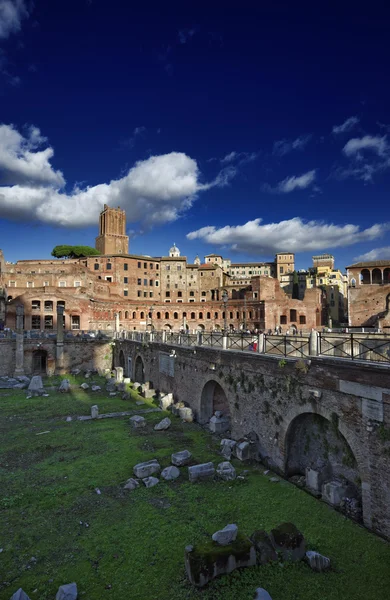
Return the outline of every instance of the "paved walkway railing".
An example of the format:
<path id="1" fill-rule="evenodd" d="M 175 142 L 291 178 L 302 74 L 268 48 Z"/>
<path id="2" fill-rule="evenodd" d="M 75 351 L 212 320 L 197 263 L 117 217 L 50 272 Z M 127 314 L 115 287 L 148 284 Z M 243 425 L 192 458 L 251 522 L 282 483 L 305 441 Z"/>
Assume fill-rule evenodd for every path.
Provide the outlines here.
<path id="1" fill-rule="evenodd" d="M 390 366 L 390 335 L 382 334 L 347 333 L 320 333 L 313 331 L 309 334 L 302 335 L 234 334 L 210 333 L 198 332 L 197 334 L 175 333 L 167 331 L 149 332 L 126 331 L 116 334 L 116 339 L 126 339 L 146 343 L 152 343 L 156 342 L 187 347 L 200 346 L 230 350 L 236 350 L 278 356 L 282 358 L 309 358 L 315 356 L 322 356 L 356 361 L 382 363 Z"/>

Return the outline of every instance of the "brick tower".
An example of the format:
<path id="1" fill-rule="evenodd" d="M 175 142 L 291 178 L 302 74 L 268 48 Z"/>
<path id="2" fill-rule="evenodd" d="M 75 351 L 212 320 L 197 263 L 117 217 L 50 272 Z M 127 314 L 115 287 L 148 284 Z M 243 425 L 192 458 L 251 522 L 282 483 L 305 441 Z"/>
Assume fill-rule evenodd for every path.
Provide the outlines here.
<path id="1" fill-rule="evenodd" d="M 104 208 L 99 217 L 99 234 L 96 238 L 95 248 L 103 255 L 114 254 L 128 254 L 129 237 L 125 235 L 126 231 L 126 222 L 125 211 L 118 208 L 111 208 L 105 204 Z"/>

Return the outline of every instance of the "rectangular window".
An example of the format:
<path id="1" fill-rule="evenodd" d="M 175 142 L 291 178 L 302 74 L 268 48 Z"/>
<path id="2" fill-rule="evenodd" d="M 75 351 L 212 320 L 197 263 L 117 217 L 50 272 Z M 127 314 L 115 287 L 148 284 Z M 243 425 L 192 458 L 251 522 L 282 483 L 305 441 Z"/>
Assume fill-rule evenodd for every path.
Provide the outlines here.
<path id="1" fill-rule="evenodd" d="M 27 282 L 27 288 L 32 288 L 34 287 L 34 283 L 32 282 Z"/>
<path id="2" fill-rule="evenodd" d="M 141 268 L 141 262 L 137 262 L 139 263 L 137 264 L 138 268 Z"/>
<path id="3" fill-rule="evenodd" d="M 111 270 L 112 266 L 111 263 L 107 263 L 106 265 L 106 269 L 109 270 Z"/>
<path id="4" fill-rule="evenodd" d="M 45 287 L 49 286 L 49 281 L 44 281 L 43 283 L 43 287 Z"/>
<path id="5" fill-rule="evenodd" d="M 150 270 L 153 270 L 153 265 L 151 262 L 149 266 Z"/>
<path id="6" fill-rule="evenodd" d="M 53 316 L 51 315 L 46 315 L 44 318 L 44 328 L 45 330 L 49 329 L 53 329 Z"/>
<path id="7" fill-rule="evenodd" d="M 144 262 L 144 269 L 147 269 L 147 264 L 148 263 Z"/>
<path id="8" fill-rule="evenodd" d="M 45 302 L 44 300 L 44 311 L 46 312 L 50 311 L 49 312 L 53 311 L 53 301 L 50 301 L 46 300 Z"/>
<path id="9" fill-rule="evenodd" d="M 33 315 L 32 318 L 32 329 L 36 329 L 40 330 L 41 328 L 41 317 L 38 315 Z"/>
<path id="10" fill-rule="evenodd" d="M 153 280 L 150 280 L 149 283 L 150 286 L 153 286 Z"/>
<path id="11" fill-rule="evenodd" d="M 170 291 L 166 291 L 166 297 L 169 298 L 170 296 Z"/>
<path id="12" fill-rule="evenodd" d="M 40 306 L 41 306 L 40 300 L 32 300 L 32 310 L 40 310 Z"/>
<path id="13" fill-rule="evenodd" d="M 146 298 L 147 296 L 147 291 L 144 291 L 143 293 L 143 297 Z"/>
<path id="14" fill-rule="evenodd" d="M 66 287 L 66 282 L 64 281 L 60 281 L 59 283 L 59 287 Z"/>
<path id="15" fill-rule="evenodd" d="M 159 264 L 156 264 L 156 270 L 160 269 L 159 268 Z"/>
<path id="16" fill-rule="evenodd" d="M 128 295 L 128 291 L 126 288 L 124 291 L 124 296 L 127 297 Z"/>
<path id="17" fill-rule="evenodd" d="M 141 278 L 138 278 L 137 281 L 137 285 L 141 285 L 142 283 L 142 282 Z"/>
<path id="18" fill-rule="evenodd" d="M 137 297 L 141 297 L 142 292 L 140 291 L 142 290 L 138 290 L 137 293 Z"/>
<path id="19" fill-rule="evenodd" d="M 148 285 L 148 280 L 146 279 L 145 278 L 143 282 L 145 287 L 146 286 Z"/>
<path id="20" fill-rule="evenodd" d="M 107 282 L 112 282 L 112 277 L 110 276 L 106 276 L 105 279 Z"/>
<path id="21" fill-rule="evenodd" d="M 280 267 L 280 274 L 283 274 L 284 270 L 283 271 L 283 267 Z"/>
<path id="22" fill-rule="evenodd" d="M 71 318 L 71 329 L 74 330 L 79 330 L 80 328 L 80 316 L 76 315 L 72 315 Z"/>
<path id="23" fill-rule="evenodd" d="M 127 271 L 128 271 L 128 264 L 126 263 L 124 263 L 124 270 Z"/>
<path id="24" fill-rule="evenodd" d="M 153 292 L 151 292 L 153 291 L 149 292 L 149 297 L 152 298 L 153 296 Z"/>
<path id="25" fill-rule="evenodd" d="M 178 296 L 179 298 L 182 297 L 182 292 L 180 291 L 178 291 Z"/>
<path id="26" fill-rule="evenodd" d="M 166 270 L 169 271 L 170 269 L 170 265 L 166 265 Z"/>
<path id="27" fill-rule="evenodd" d="M 206 296 L 206 291 L 202 291 L 201 295 L 204 296 Z"/>
<path id="28" fill-rule="evenodd" d="M 189 301 L 190 302 L 194 302 L 194 298 L 190 298 Z"/>
<path id="29" fill-rule="evenodd" d="M 127 284 L 128 282 L 128 277 L 124 277 L 124 284 Z"/>
<path id="30" fill-rule="evenodd" d="M 177 267 L 177 271 L 181 271 L 181 267 L 182 269 L 181 265 L 178 265 Z"/>
<path id="31" fill-rule="evenodd" d="M 194 295 L 194 291 L 190 291 L 190 296 L 193 297 Z"/>
<path id="32" fill-rule="evenodd" d="M 100 264 L 96 263 L 94 265 L 94 270 L 99 270 L 99 265 Z"/>
<path id="33" fill-rule="evenodd" d="M 74 283 L 74 287 L 81 287 L 81 282 L 79 281 L 75 281 Z"/>
<path id="34" fill-rule="evenodd" d="M 158 287 L 159 286 L 159 282 L 157 279 L 155 282 L 155 286 Z"/>

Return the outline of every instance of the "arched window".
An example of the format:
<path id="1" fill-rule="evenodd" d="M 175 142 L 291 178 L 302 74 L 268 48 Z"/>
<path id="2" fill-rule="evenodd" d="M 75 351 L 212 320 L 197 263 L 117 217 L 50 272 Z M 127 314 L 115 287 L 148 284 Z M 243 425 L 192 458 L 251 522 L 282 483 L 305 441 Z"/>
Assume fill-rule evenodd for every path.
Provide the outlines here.
<path id="1" fill-rule="evenodd" d="M 215 319 L 219 319 L 219 315 L 218 312 L 215 312 L 214 317 Z"/>
<path id="2" fill-rule="evenodd" d="M 226 314 L 224 310 L 222 313 L 222 318 L 225 319 L 225 316 Z"/>
<path id="3" fill-rule="evenodd" d="M 203 314 L 201 311 L 199 314 L 199 319 L 203 319 Z"/>
<path id="4" fill-rule="evenodd" d="M 351 282 L 351 286 L 354 287 L 356 287 L 356 279 L 354 278 L 352 278 Z"/>
<path id="5" fill-rule="evenodd" d="M 159 312 L 157 312 L 156 317 L 157 315 L 157 319 L 161 319 L 161 313 Z"/>
<path id="6" fill-rule="evenodd" d="M 364 284 L 369 284 L 371 283 L 371 279 L 370 272 L 368 269 L 363 269 L 361 272 L 361 283 Z"/>
<path id="7" fill-rule="evenodd" d="M 144 319 L 145 315 L 143 311 L 141 311 L 140 316 L 141 319 Z"/>
<path id="8" fill-rule="evenodd" d="M 187 317 L 187 313 L 185 312 L 184 311 L 182 315 L 184 319 L 185 318 Z"/>
<path id="9" fill-rule="evenodd" d="M 382 284 L 382 273 L 380 269 L 379 268 L 375 268 L 372 272 L 372 283 L 375 284 Z"/>
<path id="10" fill-rule="evenodd" d="M 211 319 L 211 313 L 209 312 L 207 312 L 207 317 L 205 318 L 210 319 Z"/>
<path id="11" fill-rule="evenodd" d="M 122 311 L 119 311 L 118 316 L 119 314 L 119 319 L 122 319 Z"/>
<path id="12" fill-rule="evenodd" d="M 228 318 L 232 319 L 235 317 L 233 317 L 233 313 L 231 310 L 229 314 L 230 314 L 230 317 Z"/>
<path id="13" fill-rule="evenodd" d="M 132 314 L 132 319 L 136 319 L 136 313 L 134 310 Z"/>
<path id="14" fill-rule="evenodd" d="M 384 284 L 389 284 L 390 282 L 390 268 L 385 268 L 383 274 L 383 280 Z"/>
<path id="15" fill-rule="evenodd" d="M 177 320 L 178 318 L 178 313 L 176 312 L 174 312 L 174 319 Z"/>
<path id="16" fill-rule="evenodd" d="M 129 317 L 129 312 L 127 311 L 125 311 L 125 319 L 128 319 Z"/>
<path id="17" fill-rule="evenodd" d="M 196 312 L 191 312 L 191 319 L 194 320 L 196 318 L 195 313 Z"/>
<path id="18" fill-rule="evenodd" d="M 165 312 L 165 319 L 169 319 L 169 312 Z"/>
<path id="19" fill-rule="evenodd" d="M 240 318 L 240 314 L 239 311 L 236 311 L 236 318 L 239 319 Z"/>

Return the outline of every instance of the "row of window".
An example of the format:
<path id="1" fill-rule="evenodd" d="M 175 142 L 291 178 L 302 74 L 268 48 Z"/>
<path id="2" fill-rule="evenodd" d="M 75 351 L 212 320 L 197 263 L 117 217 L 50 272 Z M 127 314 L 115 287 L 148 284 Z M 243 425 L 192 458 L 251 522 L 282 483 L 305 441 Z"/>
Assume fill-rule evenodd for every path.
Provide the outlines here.
<path id="1" fill-rule="evenodd" d="M 36 311 L 41 309 L 41 301 L 39 300 L 32 300 L 31 303 L 31 307 L 33 311 Z M 44 303 L 44 311 L 53 311 L 53 307 L 54 305 L 53 301 L 49 300 L 45 300 Z M 65 310 L 65 301 L 57 301 L 57 307 L 62 306 Z"/>
<path id="2" fill-rule="evenodd" d="M 143 268 L 146 269 L 148 268 L 148 263 L 146 262 L 143 263 Z M 149 263 L 149 269 L 152 270 L 153 270 L 154 266 L 153 263 Z M 137 268 L 142 268 L 142 262 L 139 261 L 137 265 L 139 267 Z M 159 270 L 159 264 L 156 263 L 155 265 L 155 269 L 158 270 Z"/>
<path id="3" fill-rule="evenodd" d="M 159 286 L 159 282 L 158 280 L 154 281 L 154 280 L 143 279 L 143 285 L 146 286 L 154 286 L 154 284 L 157 288 Z M 142 285 L 142 278 L 138 278 L 137 281 L 137 285 Z M 126 280 L 128 279 L 126 278 L 125 278 Z M 127 281 L 124 282 L 127 283 Z"/>
<path id="4" fill-rule="evenodd" d="M 53 315 L 45 315 L 42 320 L 39 315 L 32 315 L 32 330 L 39 330 L 43 329 L 48 330 L 52 330 L 54 326 L 54 319 Z M 80 330 L 80 316 L 76 315 L 72 315 L 70 318 L 70 325 L 72 330 Z M 65 326 L 65 317 L 64 319 L 64 328 Z"/>
<path id="5" fill-rule="evenodd" d="M 58 283 L 58 287 L 68 287 L 66 281 L 59 281 Z M 34 282 L 28 282 L 30 281 L 26 282 L 26 287 L 29 288 L 34 288 Z M 8 287 L 17 287 L 16 282 L 17 281 L 9 281 L 9 283 Z M 81 287 L 81 281 L 73 281 L 74 287 Z M 50 286 L 50 282 L 48 281 L 44 281 L 43 283 L 43 287 L 48 287 Z"/>
<path id="6" fill-rule="evenodd" d="M 239 311 L 230 311 L 226 318 L 233 319 L 235 318 L 245 320 L 246 318 L 253 319 L 253 311 L 239 313 Z M 147 315 L 151 320 L 154 316 L 157 320 L 163 318 L 170 319 L 170 312 L 165 312 L 162 318 L 162 312 L 158 311 L 155 313 L 149 312 Z M 214 319 L 225 319 L 225 313 L 224 310 L 221 314 L 214 312 L 212 317 L 212 312 L 207 312 L 205 317 L 207 320 Z M 124 311 L 123 315 L 125 319 L 130 319 L 137 320 L 137 311 Z M 204 316 L 203 312 L 199 312 L 197 317 L 195 312 L 190 312 L 190 320 L 198 319 L 202 320 Z M 146 312 L 142 311 L 139 314 L 139 319 L 145 319 Z M 176 320 L 180 315 L 175 311 L 172 318 Z M 187 318 L 187 313 L 183 312 L 180 318 Z M 122 311 L 119 311 L 119 319 L 122 319 Z M 257 310 L 255 313 L 255 318 L 257 318 Z"/>

